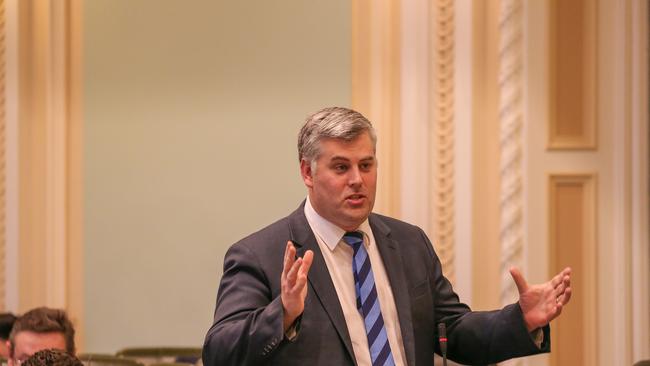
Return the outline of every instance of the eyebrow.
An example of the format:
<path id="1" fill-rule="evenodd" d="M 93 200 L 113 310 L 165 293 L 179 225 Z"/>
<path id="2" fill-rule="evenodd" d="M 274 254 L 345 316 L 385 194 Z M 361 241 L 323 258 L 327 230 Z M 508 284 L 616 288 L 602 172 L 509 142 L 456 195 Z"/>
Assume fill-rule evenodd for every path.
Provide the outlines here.
<path id="1" fill-rule="evenodd" d="M 350 160 L 349 158 L 342 156 L 333 156 L 330 160 L 330 162 L 337 161 L 342 161 L 349 162 Z M 372 156 L 368 156 L 361 159 L 359 160 L 364 162 L 367 161 L 374 161 L 376 157 Z"/>

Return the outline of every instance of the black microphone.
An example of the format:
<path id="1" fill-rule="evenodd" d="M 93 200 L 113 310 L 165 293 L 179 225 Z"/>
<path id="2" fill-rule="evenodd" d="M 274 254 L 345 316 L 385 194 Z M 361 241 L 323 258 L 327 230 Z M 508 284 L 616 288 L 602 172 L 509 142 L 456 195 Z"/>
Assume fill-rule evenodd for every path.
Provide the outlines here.
<path id="1" fill-rule="evenodd" d="M 442 322 L 438 324 L 438 336 L 440 348 L 443 359 L 443 366 L 447 366 L 447 359 L 446 355 L 447 351 L 447 345 L 446 326 L 444 322 Z"/>

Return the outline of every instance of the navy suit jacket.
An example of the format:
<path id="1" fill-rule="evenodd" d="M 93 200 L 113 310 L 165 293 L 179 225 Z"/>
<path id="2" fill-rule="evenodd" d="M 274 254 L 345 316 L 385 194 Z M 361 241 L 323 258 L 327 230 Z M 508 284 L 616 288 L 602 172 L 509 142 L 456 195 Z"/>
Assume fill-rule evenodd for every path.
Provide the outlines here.
<path id="1" fill-rule="evenodd" d="M 342 310 L 325 262 L 315 237 L 305 217 L 303 204 L 288 216 L 234 244 L 227 252 L 224 262 L 224 271 L 219 288 L 213 326 L 208 330 L 203 349 L 203 362 L 206 366 L 231 365 L 356 365 L 352 346 Z M 468 364 L 485 364 L 498 362 L 506 359 L 549 351 L 549 327 L 544 327 L 544 341 L 540 349 L 536 346 L 526 329 L 520 307 L 515 303 L 497 311 L 474 312 L 466 305 L 460 302 L 450 283 L 442 274 L 440 262 L 429 240 L 420 228 L 385 216 L 370 214 L 369 222 L 385 267 L 395 300 L 408 365 L 433 365 L 434 352 L 439 352 L 437 337 L 437 323 L 446 323 L 448 342 L 448 357 L 456 362 Z M 284 335 L 280 284 L 284 252 L 288 239 L 296 245 L 298 257 L 311 249 L 314 253 L 314 260 L 308 276 L 308 291 L 297 337 L 290 342 Z"/>

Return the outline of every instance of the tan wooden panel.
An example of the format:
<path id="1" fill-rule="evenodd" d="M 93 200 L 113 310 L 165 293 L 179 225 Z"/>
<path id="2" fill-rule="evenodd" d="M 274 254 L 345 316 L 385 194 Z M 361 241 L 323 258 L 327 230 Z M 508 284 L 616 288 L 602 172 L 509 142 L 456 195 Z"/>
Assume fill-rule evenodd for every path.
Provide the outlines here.
<path id="1" fill-rule="evenodd" d="M 500 185 L 499 164 L 500 149 L 499 138 L 498 99 L 499 93 L 497 76 L 498 72 L 498 26 L 499 2 L 495 0 L 473 2 L 473 53 L 473 86 L 472 107 L 474 111 L 472 125 L 472 238 L 472 297 L 473 307 L 478 310 L 486 310 L 500 307 L 500 281 L 499 196 Z"/>
<path id="2" fill-rule="evenodd" d="M 550 87 L 550 99 L 549 149 L 592 149 L 596 147 L 596 127 L 595 110 L 596 48 L 595 44 L 596 20 L 595 1 L 573 0 L 569 1 L 553 0 L 550 4 L 549 19 L 550 43 L 549 47 Z"/>
<path id="3" fill-rule="evenodd" d="M 550 177 L 549 208 L 550 272 L 552 276 L 568 266 L 572 267 L 572 298 L 570 304 L 563 309 L 562 316 L 552 323 L 551 365 L 593 365 L 595 361 L 595 322 L 596 306 L 594 289 L 596 284 L 595 263 L 595 198 L 594 191 L 595 179 L 593 175 L 579 175 L 554 175 Z"/>

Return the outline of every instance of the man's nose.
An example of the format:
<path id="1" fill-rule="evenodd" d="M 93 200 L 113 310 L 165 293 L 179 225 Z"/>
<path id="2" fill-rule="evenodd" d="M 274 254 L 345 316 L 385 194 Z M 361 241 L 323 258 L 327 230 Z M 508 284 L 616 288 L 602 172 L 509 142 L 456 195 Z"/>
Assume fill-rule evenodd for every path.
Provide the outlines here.
<path id="1" fill-rule="evenodd" d="M 362 183 L 362 176 L 360 171 L 358 167 L 354 167 L 349 170 L 349 175 L 348 179 L 349 179 L 348 183 L 350 186 L 354 186 L 359 185 Z"/>

